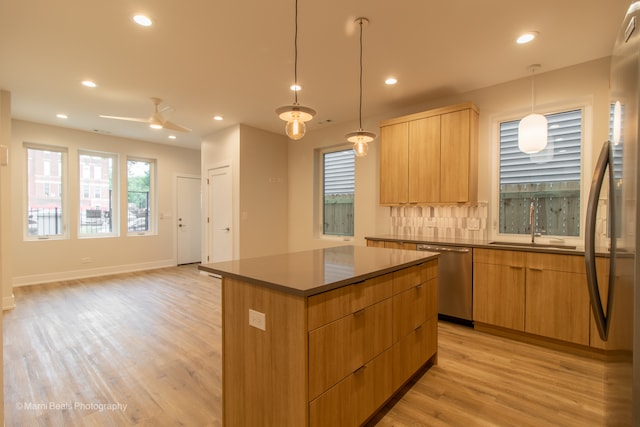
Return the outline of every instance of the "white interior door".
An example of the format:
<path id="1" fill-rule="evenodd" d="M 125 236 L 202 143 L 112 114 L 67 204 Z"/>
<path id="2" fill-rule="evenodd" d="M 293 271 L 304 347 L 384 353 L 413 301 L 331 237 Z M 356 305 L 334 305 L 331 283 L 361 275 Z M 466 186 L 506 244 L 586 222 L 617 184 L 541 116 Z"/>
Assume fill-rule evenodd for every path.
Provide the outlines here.
<path id="1" fill-rule="evenodd" d="M 209 262 L 214 262 L 225 261 L 233 259 L 233 239 L 234 233 L 232 219 L 232 179 L 230 166 L 226 166 L 209 170 L 209 197 L 208 220 L 209 230 L 208 234 L 209 238 Z"/>
<path id="2" fill-rule="evenodd" d="M 201 255 L 202 251 L 201 246 L 201 178 L 177 177 L 176 187 L 177 201 L 177 264 L 181 264 L 196 263 L 201 261 Z"/>

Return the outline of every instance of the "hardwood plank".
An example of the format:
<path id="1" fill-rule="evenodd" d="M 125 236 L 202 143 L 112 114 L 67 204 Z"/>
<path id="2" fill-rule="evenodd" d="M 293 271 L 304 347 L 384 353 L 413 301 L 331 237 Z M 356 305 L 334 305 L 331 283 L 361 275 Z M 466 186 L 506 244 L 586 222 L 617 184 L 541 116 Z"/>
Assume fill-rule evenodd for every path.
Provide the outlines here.
<path id="1" fill-rule="evenodd" d="M 221 292 L 219 280 L 202 275 L 192 266 L 174 268 L 14 289 L 17 308 L 4 314 L 5 414 L 6 426 L 220 426 L 222 409 L 221 383 Z M 392 426 L 527 426 L 597 427 L 605 425 L 603 388 L 604 364 L 600 361 L 479 332 L 466 327 L 440 322 L 438 326 L 438 363 L 412 381 L 371 420 L 367 425 Z M 18 409 L 20 403 L 76 402 L 127 403 L 126 411 Z"/>

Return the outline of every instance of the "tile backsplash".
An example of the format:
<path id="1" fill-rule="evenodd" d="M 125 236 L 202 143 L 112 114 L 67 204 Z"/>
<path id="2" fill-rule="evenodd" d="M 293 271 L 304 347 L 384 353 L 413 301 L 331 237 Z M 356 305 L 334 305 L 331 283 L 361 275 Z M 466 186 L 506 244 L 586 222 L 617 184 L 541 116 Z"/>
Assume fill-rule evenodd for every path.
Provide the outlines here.
<path id="1" fill-rule="evenodd" d="M 480 202 L 475 206 L 395 206 L 390 208 L 390 230 L 392 234 L 412 236 L 416 237 L 435 238 L 488 239 L 488 228 L 489 224 L 488 213 L 488 207 L 486 202 Z M 596 227 L 596 247 L 602 247 L 608 246 L 607 219 L 607 199 L 601 199 L 597 210 Z"/>
<path id="2" fill-rule="evenodd" d="M 391 233 L 395 234 L 429 238 L 487 239 L 487 221 L 488 211 L 486 202 L 480 202 L 475 206 L 460 206 L 456 205 L 446 206 L 395 206 L 390 208 Z"/>

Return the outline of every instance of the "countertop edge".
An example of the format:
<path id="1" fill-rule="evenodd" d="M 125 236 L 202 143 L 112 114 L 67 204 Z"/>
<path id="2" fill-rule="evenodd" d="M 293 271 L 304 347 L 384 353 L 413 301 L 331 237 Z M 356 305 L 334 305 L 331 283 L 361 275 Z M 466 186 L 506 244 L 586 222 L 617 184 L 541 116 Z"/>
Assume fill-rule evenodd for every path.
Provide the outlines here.
<path id="1" fill-rule="evenodd" d="M 425 256 L 415 260 L 405 262 L 389 267 L 330 283 L 305 290 L 301 290 L 256 278 L 238 274 L 231 272 L 210 267 L 205 264 L 198 265 L 199 270 L 219 275 L 223 277 L 227 277 L 289 294 L 303 297 L 307 297 L 311 296 L 346 286 L 406 268 L 439 258 L 439 253 L 424 252 Z"/>

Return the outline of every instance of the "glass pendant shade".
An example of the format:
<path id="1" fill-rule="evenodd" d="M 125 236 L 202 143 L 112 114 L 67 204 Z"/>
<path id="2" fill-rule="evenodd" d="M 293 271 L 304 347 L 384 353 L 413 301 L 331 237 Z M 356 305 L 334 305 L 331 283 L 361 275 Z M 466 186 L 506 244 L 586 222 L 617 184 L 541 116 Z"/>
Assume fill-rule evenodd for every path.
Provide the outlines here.
<path id="1" fill-rule="evenodd" d="M 518 128 L 518 146 L 521 151 L 529 154 L 536 153 L 544 149 L 547 144 L 548 126 L 546 117 L 540 114 L 529 114 L 520 121 Z"/>
<path id="2" fill-rule="evenodd" d="M 363 157 L 367 155 L 368 151 L 368 142 L 363 140 L 361 141 L 356 142 L 353 146 L 353 150 L 356 156 L 359 157 Z"/>

